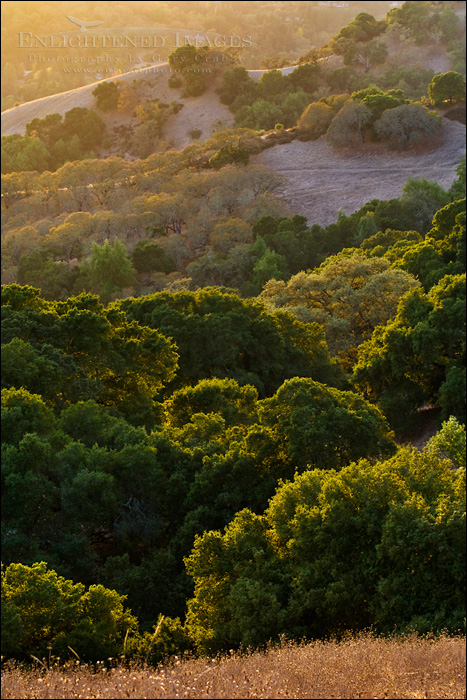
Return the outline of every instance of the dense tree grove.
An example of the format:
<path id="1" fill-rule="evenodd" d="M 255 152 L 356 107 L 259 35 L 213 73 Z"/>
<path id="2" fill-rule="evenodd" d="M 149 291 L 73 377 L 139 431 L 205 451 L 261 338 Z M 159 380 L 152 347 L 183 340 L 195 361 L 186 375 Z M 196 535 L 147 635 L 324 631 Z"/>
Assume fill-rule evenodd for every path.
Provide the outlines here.
<path id="1" fill-rule="evenodd" d="M 259 298 L 268 308 L 221 288 L 167 292 L 118 300 L 104 307 L 98 297 L 86 294 L 58 302 L 43 300 L 35 288 L 12 285 L 3 288 L 2 404 L 3 436 L 4 564 L 31 566 L 42 559 L 58 574 L 92 587 L 96 582 L 126 599 L 141 626 L 129 625 L 128 653 L 157 660 L 164 654 L 192 648 L 204 652 L 242 644 L 259 644 L 279 634 L 312 636 L 366 627 L 458 628 L 463 613 L 454 592 L 462 583 L 431 584 L 442 560 L 462 578 L 458 545 L 435 556 L 432 542 L 459 541 L 460 475 L 448 464 L 462 465 L 465 406 L 465 200 L 455 200 L 438 210 L 427 233 L 380 227 L 415 219 L 423 201 L 428 211 L 450 195 L 427 181 L 409 181 L 400 201 L 374 202 L 325 231 L 327 252 L 335 234 L 337 250 L 351 240 L 362 243 L 332 256 L 311 272 L 298 271 L 288 281 L 270 280 Z M 291 560 L 283 558 L 275 530 L 275 505 L 294 477 L 313 481 L 320 508 L 328 512 L 327 500 L 334 493 L 339 525 L 319 516 L 308 489 L 304 535 L 322 543 L 332 538 L 341 573 L 325 578 L 333 567 L 327 548 L 303 545 L 314 554 L 310 563 L 298 545 Z M 261 218 L 250 231 L 237 224 L 239 235 L 256 237 L 254 245 L 294 265 L 286 240 L 308 245 L 323 239 L 300 218 Z M 451 418 L 421 456 L 397 450 L 385 416 L 397 431 L 407 429 L 426 403 L 441 406 L 441 418 Z M 402 608 L 396 594 L 413 555 L 404 537 L 434 527 L 428 556 L 434 572 L 419 568 L 423 580 Z M 17 656 L 41 645 L 23 634 L 14 591 L 5 603 L 6 649 Z M 378 520 L 364 526 L 362 510 L 352 499 L 346 516 L 338 484 L 347 477 L 361 500 L 371 484 L 381 490 Z M 71 626 L 62 635 L 92 659 L 104 647 L 83 642 Z M 89 258 L 110 265 L 119 248 L 107 244 Z M 452 197 L 465 189 L 465 169 L 461 163 Z M 153 648 L 150 629 L 156 624 L 163 632 Z M 223 228 L 218 228 L 212 243 L 223 246 Z M 213 588 L 212 565 L 224 583 Z M 58 649 L 55 626 L 46 641 Z M 439 519 L 440 502 L 453 508 Z M 433 492 L 433 469 L 442 490 Z M 395 479 L 392 497 L 384 479 Z M 426 584 L 431 596 L 416 597 Z M 343 559 L 336 538 L 350 536 L 342 544 Z M 224 553 L 223 540 L 237 544 Z M 255 618 L 256 609 L 271 611 Z M 287 517 L 298 523 L 287 505 Z M 394 555 L 402 546 L 405 558 Z M 363 539 L 356 543 L 355 527 Z M 191 597 L 185 621 L 185 603 Z"/>
<path id="2" fill-rule="evenodd" d="M 301 324 L 286 313 L 268 315 L 260 305 L 214 289 L 196 293 L 181 292 L 118 302 L 105 309 L 95 297 L 82 295 L 59 303 L 42 301 L 34 288 L 12 285 L 3 289 L 2 405 L 3 437 L 4 561 L 28 564 L 43 558 L 61 574 L 91 585 L 96 579 L 128 596 L 128 603 L 147 628 L 160 614 L 180 617 L 191 588 L 181 561 L 190 551 L 194 535 L 226 525 L 241 508 L 265 509 L 279 478 L 292 478 L 299 457 L 302 470 L 310 463 L 325 468 L 357 457 L 382 457 L 394 451 L 392 436 L 382 414 L 356 394 L 333 387 L 345 383 L 342 375 L 331 361 L 319 326 Z M 302 433 L 301 424 L 316 411 L 321 415 L 315 426 Z M 285 417 L 278 431 L 274 417 L 281 410 Z M 159 331 L 175 336 L 177 346 Z M 300 407 L 306 398 L 307 414 Z"/>
<path id="3" fill-rule="evenodd" d="M 418 614 L 429 625 L 456 625 L 461 603 L 455 597 L 442 614 L 439 600 L 451 600 L 440 584 L 427 602 L 414 596 L 405 613 L 391 599 L 400 569 L 391 557 L 393 519 L 399 513 L 408 528 L 419 527 L 417 518 L 437 521 L 436 537 L 445 538 L 444 526 L 457 528 L 459 490 L 456 473 L 443 458 L 461 462 L 463 429 L 452 419 L 423 457 L 399 451 L 392 462 L 377 462 L 397 450 L 382 413 L 355 392 L 334 387 L 344 381 L 331 362 L 319 326 L 301 324 L 283 311 L 270 316 L 257 304 L 218 290 L 160 295 L 114 303 L 105 309 L 94 296 L 79 296 L 64 303 L 44 302 L 33 288 L 12 285 L 3 289 L 2 406 L 3 438 L 3 557 L 8 566 L 4 600 L 6 653 L 18 655 L 50 645 L 57 651 L 68 645 L 95 660 L 130 631 L 129 651 L 144 656 L 150 648 L 150 628 L 165 617 L 164 635 L 150 657 L 194 646 L 206 652 L 238 644 L 258 644 L 279 633 L 315 635 L 374 624 L 411 624 Z M 326 518 L 329 535 L 315 533 L 321 543 L 341 533 L 348 562 L 332 547 L 342 569 L 342 581 L 333 577 L 334 594 L 325 573 L 334 570 L 324 547 L 304 545 L 317 558 L 312 565 L 297 550 L 285 569 L 278 539 L 267 534 L 268 519 L 288 486 L 281 487 L 267 506 L 280 480 L 295 478 L 314 479 L 316 498 L 320 491 L 336 502 L 336 524 Z M 15 581 L 18 575 L 39 577 L 30 604 L 41 609 L 42 586 L 55 586 L 54 596 L 72 596 L 60 617 L 37 638 L 26 629 Z M 228 537 L 239 528 L 232 560 L 237 562 L 233 579 L 221 573 L 225 563 L 214 564 L 224 581 L 213 600 L 212 576 L 201 559 L 225 556 L 208 544 L 224 526 Z M 375 512 L 365 493 L 377 485 L 381 522 L 369 521 L 371 536 L 358 524 L 363 543 L 355 543 L 354 521 L 364 517 L 351 497 L 348 514 L 343 510 L 338 483 L 345 478 L 369 512 Z M 82 595 L 105 599 L 116 631 L 111 633 L 102 618 L 98 624 L 91 607 L 79 602 Z M 377 535 L 383 544 L 376 564 L 364 558 L 356 570 L 356 553 Z M 450 499 L 453 519 L 438 521 L 427 506 Z M 179 621 L 193 589 L 183 567 L 183 556 L 196 586 L 185 626 Z M 439 491 L 427 490 L 428 469 L 443 475 Z M 401 471 L 391 503 L 385 481 L 396 468 Z M 305 607 L 301 597 L 308 588 L 311 565 L 316 596 Z M 67 605 L 78 605 L 84 617 L 70 620 Z M 410 510 L 418 488 L 427 504 Z M 379 567 L 388 567 L 387 583 L 377 585 Z M 122 607 L 122 594 L 142 627 Z M 320 589 L 328 590 L 329 601 L 318 604 Z M 26 568 L 41 559 L 55 570 L 47 574 L 43 564 Z M 268 615 L 250 616 L 267 602 Z M 315 512 L 307 486 L 305 491 L 310 514 Z M 273 377 L 281 367 L 293 378 Z M 80 584 L 57 580 L 55 572 Z M 365 603 L 347 599 L 350 591 Z M 249 551 L 252 546 L 255 552 L 252 571 Z M 308 539 L 314 532 L 303 522 Z M 288 496 L 287 518 L 293 517 Z M 414 523 L 402 514 L 408 508 Z M 221 333 L 226 339 L 223 357 Z M 445 557 L 460 556 L 457 549 Z"/>
<path id="4" fill-rule="evenodd" d="M 264 514 L 257 514 L 247 509 L 240 511 L 224 531 L 207 532 L 197 538 L 186 567 L 195 580 L 195 594 L 188 604 L 188 626 L 199 650 L 210 653 L 239 644 L 257 646 L 281 634 L 294 638 L 342 633 L 345 629 L 361 629 L 371 624 L 381 630 L 392 631 L 395 618 L 400 629 L 430 630 L 436 620 L 458 630 L 463 625 L 465 573 L 461 543 L 464 538 L 465 470 L 454 471 L 448 462 L 427 451 L 420 453 L 400 449 L 396 456 L 384 462 L 359 461 L 337 471 L 309 470 L 279 487 Z"/>
<path id="5" fill-rule="evenodd" d="M 139 100 L 138 85 L 102 81 L 94 91 L 97 111 L 81 108 L 29 121 L 25 134 L 3 138 L 2 373 L 2 655 L 21 660 L 60 654 L 94 662 L 120 656 L 154 664 L 183 651 L 211 655 L 231 649 L 262 646 L 280 639 L 322 638 L 371 628 L 378 632 L 465 630 L 465 187 L 465 157 L 449 190 L 423 178 L 409 178 L 397 199 L 372 201 L 325 227 L 290 212 L 278 196 L 283 178 L 249 158 L 274 144 L 325 137 L 333 147 L 371 148 L 373 142 L 404 149 L 436 138 L 441 117 L 425 105 L 446 106 L 465 97 L 465 79 L 455 69 L 442 74 L 387 62 L 391 40 L 413 48 L 423 43 L 444 45 L 459 63 L 460 22 L 449 4 L 408 1 L 381 20 L 366 12 L 341 8 L 347 24 L 285 76 L 275 43 L 284 26 L 296 57 L 309 44 L 311 19 L 325 16 L 321 3 L 292 3 L 295 17 L 273 4 L 282 23 L 257 27 L 269 47 L 268 70 L 256 83 L 230 52 L 216 84 L 219 97 L 235 114 L 236 128 L 218 131 L 180 151 L 153 152 L 165 122 L 181 105 Z M 196 68 L 210 53 L 207 47 L 186 45 L 170 54 L 171 86 L 190 98 L 201 95 L 208 83 Z M 129 144 L 136 160 L 95 157 L 105 135 L 104 113 L 113 111 L 140 119 Z M 206 3 L 155 3 L 134 16 L 198 20 Z M 424 448 L 409 448 L 428 411 L 438 423 Z M 238 26 L 233 2 L 212 10 L 227 32 Z M 4 67 L 9 96 L 18 92 L 16 67 Z M 239 3 L 250 21 L 271 3 Z M 338 57 L 331 70 L 323 59 Z M 377 12 L 378 2 L 360 6 Z"/>

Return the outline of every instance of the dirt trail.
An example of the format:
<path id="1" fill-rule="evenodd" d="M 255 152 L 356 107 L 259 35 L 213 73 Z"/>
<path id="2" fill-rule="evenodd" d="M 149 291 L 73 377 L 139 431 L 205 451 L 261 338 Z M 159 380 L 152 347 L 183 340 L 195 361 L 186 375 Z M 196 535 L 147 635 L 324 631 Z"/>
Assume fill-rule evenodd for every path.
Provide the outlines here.
<path id="1" fill-rule="evenodd" d="M 442 119 L 442 144 L 428 151 L 412 150 L 400 152 L 379 149 L 371 144 L 362 153 L 349 150 L 334 151 L 323 138 L 307 142 L 294 141 L 288 144 L 273 147 L 253 157 L 253 161 L 264 165 L 285 176 L 286 181 L 279 192 L 293 212 L 306 217 L 310 225 L 314 223 L 328 225 L 336 220 L 340 208 L 349 215 L 374 198 L 385 200 L 399 196 L 405 183 L 409 177 L 423 178 L 436 181 L 444 187 L 449 187 L 456 176 L 455 171 L 460 159 L 465 152 L 465 125 Z"/>

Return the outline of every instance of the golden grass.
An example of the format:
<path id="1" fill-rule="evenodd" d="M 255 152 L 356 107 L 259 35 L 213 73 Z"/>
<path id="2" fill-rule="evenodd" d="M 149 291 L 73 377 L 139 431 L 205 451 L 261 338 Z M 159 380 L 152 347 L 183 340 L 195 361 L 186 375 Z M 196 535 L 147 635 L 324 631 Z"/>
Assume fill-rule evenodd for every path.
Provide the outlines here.
<path id="1" fill-rule="evenodd" d="M 28 669 L 9 662 L 2 672 L 2 698 L 283 698 L 464 698 L 466 690 L 465 675 L 465 637 L 451 637 L 444 635 L 434 638 L 407 637 L 400 639 L 384 639 L 369 635 L 359 635 L 340 642 L 315 642 L 301 645 L 284 643 L 280 647 L 245 655 L 235 654 L 215 659 L 176 659 L 155 669 L 138 666 L 107 668 L 102 664 L 96 672 L 78 661 L 50 668 Z"/>

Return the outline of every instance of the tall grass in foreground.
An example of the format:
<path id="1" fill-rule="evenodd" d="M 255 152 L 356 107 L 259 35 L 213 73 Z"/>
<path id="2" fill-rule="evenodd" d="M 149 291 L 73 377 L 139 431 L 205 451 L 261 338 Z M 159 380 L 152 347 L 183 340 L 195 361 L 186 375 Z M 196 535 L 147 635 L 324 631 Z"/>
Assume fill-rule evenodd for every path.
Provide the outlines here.
<path id="1" fill-rule="evenodd" d="M 110 669 L 98 664 L 97 672 L 76 660 L 67 664 L 29 669 L 10 662 L 2 670 L 2 698 L 336 698 L 464 698 L 466 690 L 465 675 L 465 637 L 451 637 L 444 635 L 434 638 L 411 637 L 388 639 L 379 638 L 369 635 L 360 635 L 340 642 L 315 642 L 301 645 L 285 643 L 278 647 L 245 655 L 235 654 L 215 659 L 174 659 L 156 669 L 121 665 Z"/>

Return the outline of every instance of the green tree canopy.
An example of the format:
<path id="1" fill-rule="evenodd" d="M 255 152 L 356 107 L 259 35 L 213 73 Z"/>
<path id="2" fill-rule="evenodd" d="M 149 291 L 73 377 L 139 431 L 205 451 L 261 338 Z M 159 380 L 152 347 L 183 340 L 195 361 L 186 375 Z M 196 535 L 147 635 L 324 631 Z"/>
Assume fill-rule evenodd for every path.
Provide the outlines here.
<path id="1" fill-rule="evenodd" d="M 211 654 L 219 650 L 249 644 L 257 646 L 282 634 L 293 637 L 313 637 L 359 630 L 371 625 L 380 632 L 393 631 L 395 624 L 399 629 L 438 630 L 445 627 L 456 631 L 461 626 L 466 607 L 462 592 L 465 575 L 465 561 L 462 553 L 465 545 L 465 470 L 454 471 L 450 462 L 425 452 L 400 449 L 395 456 L 384 462 L 371 463 L 363 460 L 336 471 L 310 470 L 279 486 L 264 515 L 257 515 L 248 510 L 240 511 L 224 531 L 208 531 L 196 538 L 192 554 L 184 560 L 195 585 L 194 597 L 188 603 L 187 624 L 199 650 Z M 440 576 L 439 571 L 449 569 L 450 576 Z"/>
<path id="2" fill-rule="evenodd" d="M 301 88 L 310 95 L 316 91 L 319 85 L 319 81 L 322 74 L 322 70 L 319 64 L 308 63 L 308 64 L 299 65 L 288 77 L 290 83 L 296 88 Z"/>
<path id="3" fill-rule="evenodd" d="M 111 245 L 107 238 L 102 246 L 93 241 L 90 258 L 85 263 L 84 270 L 89 276 L 92 289 L 100 294 L 104 301 L 109 301 L 113 294 L 120 291 L 125 287 L 131 287 L 135 282 L 135 270 L 129 258 L 125 247 L 117 237 Z"/>
<path id="4" fill-rule="evenodd" d="M 388 17 L 389 23 L 396 23 L 401 28 L 404 35 L 408 38 L 413 40 L 418 44 L 422 44 L 426 39 L 430 18 L 429 2 L 417 0 L 409 0 L 403 3 L 401 7 L 390 10 Z"/>
<path id="5" fill-rule="evenodd" d="M 274 128 L 275 124 L 283 120 L 283 112 L 280 107 L 263 98 L 259 98 L 250 106 L 245 106 L 240 108 L 235 115 L 235 125 L 255 129 L 263 129 L 268 130 Z"/>
<path id="6" fill-rule="evenodd" d="M 15 134 L 1 137 L 1 147 L 2 173 L 8 173 L 24 171 L 32 171 L 43 172 L 49 166 L 50 160 L 50 154 L 45 146 L 40 139 L 28 135 L 22 136 Z"/>
<path id="7" fill-rule="evenodd" d="M 418 408 L 428 403 L 441 405 L 445 419 L 452 415 L 465 423 L 465 399 L 462 383 L 453 382 L 454 375 L 464 372 L 465 354 L 465 335 L 462 331 L 465 327 L 465 274 L 453 276 L 447 275 L 427 293 L 417 289 L 408 292 L 401 301 L 395 320 L 386 326 L 377 327 L 371 339 L 360 347 L 359 360 L 355 368 L 355 383 L 366 397 L 378 403 L 391 422 L 400 428 L 409 423 Z"/>
<path id="8" fill-rule="evenodd" d="M 336 49 L 343 39 L 348 41 L 357 42 L 366 42 L 374 38 L 385 31 L 385 21 L 378 22 L 371 14 L 365 12 L 361 12 L 345 27 L 341 29 L 331 42 L 331 47 Z"/>
<path id="9" fill-rule="evenodd" d="M 392 90 L 385 93 L 367 95 L 362 99 L 362 103 L 367 105 L 371 109 L 374 120 L 379 119 L 386 110 L 395 108 L 404 103 L 404 96 L 402 91 L 397 91 Z M 395 94 L 396 92 L 400 92 L 401 94 Z"/>
<path id="10" fill-rule="evenodd" d="M 337 68 L 329 72 L 326 76 L 326 82 L 333 92 L 352 92 L 357 81 L 357 74 L 354 68 L 348 65 L 340 68 Z"/>
<path id="11" fill-rule="evenodd" d="M 98 84 L 92 93 L 95 96 L 97 107 L 103 111 L 108 111 L 117 108 L 120 93 L 118 84 L 111 81 L 106 81 Z"/>
<path id="12" fill-rule="evenodd" d="M 76 107 L 65 113 L 63 124 L 63 133 L 67 139 L 77 136 L 80 140 L 83 151 L 90 151 L 101 144 L 106 128 L 104 123 L 97 113 L 86 108 Z"/>
<path id="13" fill-rule="evenodd" d="M 287 315 L 283 318 L 267 313 L 263 306 L 252 300 L 242 299 L 232 292 L 214 288 L 206 288 L 195 292 L 182 291 L 171 294 L 163 292 L 136 299 L 127 299 L 115 302 L 111 307 L 124 313 L 129 320 L 154 328 L 175 340 L 180 356 L 179 363 L 180 367 L 174 389 L 208 378 L 233 378 L 240 384 L 250 384 L 256 387 L 261 395 L 271 395 L 288 376 L 312 376 L 319 381 L 338 382 L 335 372 L 335 366 L 331 361 L 320 329 L 314 323 L 306 327 Z"/>
<path id="14" fill-rule="evenodd" d="M 248 149 L 242 148 L 237 146 L 229 145 L 220 148 L 209 160 L 209 166 L 217 170 L 228 164 L 236 163 L 246 165 L 248 164 L 250 155 Z"/>
<path id="15" fill-rule="evenodd" d="M 219 95 L 221 102 L 227 105 L 230 105 L 249 89 L 256 91 L 256 84 L 243 66 L 235 66 L 223 71 L 221 84 L 217 91 Z"/>
<path id="16" fill-rule="evenodd" d="M 4 427 L 6 440 L 11 444 L 17 444 L 25 434 L 33 432 L 39 435 L 46 435 L 51 433 L 55 426 L 55 420 L 52 410 L 46 405 L 41 396 L 33 394 L 22 388 L 5 388 L 1 390 L 2 423 Z"/>
<path id="17" fill-rule="evenodd" d="M 235 381 L 231 379 L 204 379 L 192 387 L 188 386 L 176 391 L 172 395 L 164 404 L 164 408 L 169 424 L 180 427 L 188 423 L 193 415 L 197 413 L 217 413 L 221 415 L 228 425 L 236 425 L 242 423 L 252 423 L 256 413 L 256 402 L 258 398 L 257 390 L 251 386 L 241 386 Z"/>
<path id="18" fill-rule="evenodd" d="M 284 444 L 286 454 L 291 463 L 298 470 L 315 467 L 324 468 L 339 468 L 361 457 L 385 457 L 394 450 L 391 434 L 381 413 L 358 395 L 351 392 L 343 392 L 307 379 L 295 379 L 286 381 L 278 390 L 274 396 L 261 402 L 259 413 L 261 422 L 276 431 L 280 442 Z"/>
<path id="19" fill-rule="evenodd" d="M 87 591 L 81 583 L 75 583 L 60 576 L 53 569 L 48 569 L 44 561 L 28 567 L 21 564 L 11 564 L 4 570 L 2 565 L 2 629 L 5 622 L 8 630 L 6 640 L 2 633 L 2 653 L 17 657 L 34 655 L 47 656 L 49 646 L 55 654 L 68 654 L 69 645 L 84 659 L 95 661 L 117 655 L 121 651 L 125 635 L 136 630 L 138 621 L 123 605 L 125 597 L 100 585 L 91 585 Z M 13 616 L 15 621 L 15 630 L 11 622 Z"/>
<path id="20" fill-rule="evenodd" d="M 36 117 L 26 124 L 26 132 L 28 135 L 35 136 L 41 139 L 46 147 L 50 150 L 62 135 L 63 133 L 63 119 L 61 115 L 57 113 L 52 113 L 43 118 Z"/>
<path id="21" fill-rule="evenodd" d="M 465 100 L 466 94 L 466 83 L 465 76 L 455 71 L 449 71 L 443 74 L 438 74 L 434 76 L 428 87 L 428 94 L 432 103 L 436 105 L 441 105 L 446 102 L 452 103 L 458 101 Z"/>
<path id="22" fill-rule="evenodd" d="M 161 246 L 152 241 L 142 241 L 137 244 L 133 250 L 131 257 L 132 262 L 137 272 L 146 272 L 157 271 L 167 273 L 175 271 L 175 264 L 172 258 L 166 254 Z"/>
<path id="23" fill-rule="evenodd" d="M 260 297 L 270 308 L 287 308 L 304 322 L 314 321 L 323 325 L 329 347 L 334 355 L 338 355 L 347 369 L 356 359 L 358 345 L 370 337 L 377 326 L 386 324 L 396 313 L 399 300 L 408 290 L 420 285 L 413 276 L 401 270 L 392 269 L 388 260 L 374 257 L 369 259 L 360 254 L 332 256 L 312 273 L 299 272 L 287 282 L 271 281 L 264 287 Z"/>
<path id="24" fill-rule="evenodd" d="M 127 321 L 124 315 L 115 310 L 105 313 L 97 297 L 83 294 L 63 302 L 45 302 L 34 295 L 38 290 L 15 285 L 2 287 L 2 332 L 5 344 L 21 342 L 22 361 L 27 369 L 22 377 L 10 367 L 7 374 L 8 380 L 24 386 L 25 379 L 31 382 L 31 388 L 38 386 L 38 363 L 50 372 L 57 371 L 57 385 L 47 388 L 45 395 L 59 408 L 81 399 L 95 399 L 99 403 L 121 411 L 132 422 L 154 424 L 155 394 L 174 377 L 177 364 L 177 355 L 174 345 L 155 330 Z"/>

